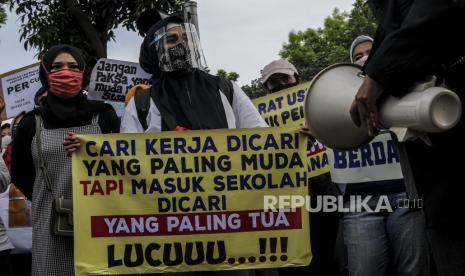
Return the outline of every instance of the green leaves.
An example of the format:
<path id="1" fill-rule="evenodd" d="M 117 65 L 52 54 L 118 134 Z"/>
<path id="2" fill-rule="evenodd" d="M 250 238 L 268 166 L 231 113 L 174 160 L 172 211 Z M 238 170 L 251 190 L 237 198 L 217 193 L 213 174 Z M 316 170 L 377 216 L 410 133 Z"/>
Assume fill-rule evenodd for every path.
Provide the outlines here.
<path id="1" fill-rule="evenodd" d="M 333 63 L 350 62 L 349 53 L 349 48 L 352 42 L 360 34 L 373 35 L 376 29 L 376 24 L 371 12 L 363 0 L 356 0 L 351 11 L 342 13 L 336 9 L 333 11 L 332 15 L 327 17 L 322 28 L 314 29 L 310 28 L 304 31 L 294 32 L 290 32 L 288 42 L 285 44 L 280 52 L 281 57 L 286 58 L 298 68 L 302 81 L 310 80 L 320 71 Z"/>
<path id="2" fill-rule="evenodd" d="M 0 0 L 0 27 L 1 29 L 1 25 L 5 23 L 7 18 L 6 13 L 4 7 L 5 2 L 6 4 L 6 0 Z"/>
<path id="3" fill-rule="evenodd" d="M 113 30 L 120 26 L 133 31 L 135 30 L 135 21 L 144 10 L 151 8 L 157 8 L 169 12 L 176 12 L 181 11 L 183 3 L 187 0 L 137 0 L 131 1 L 109 0 L 0 0 L 0 4 L 4 2 L 9 2 L 10 8 L 15 11 L 22 23 L 20 30 L 20 39 L 25 49 L 36 49 L 38 54 L 54 45 L 61 43 L 71 44 L 83 50 L 90 62 L 106 56 L 106 46 L 108 41 L 115 38 Z M 2 9 L 0 9 L 0 24 L 2 21 Z"/>
<path id="4" fill-rule="evenodd" d="M 301 81 L 309 81 L 320 71 L 330 65 L 336 63 L 349 62 L 349 48 L 353 40 L 358 36 L 362 34 L 373 36 L 376 30 L 376 25 L 375 20 L 364 0 L 356 0 L 350 12 L 341 12 L 336 8 L 332 14 L 325 19 L 323 27 L 315 29 L 310 28 L 303 31 L 291 31 L 288 36 L 288 42 L 284 44 L 280 52 L 280 56 L 287 59 L 296 66 L 300 75 Z M 259 77 L 249 84 L 242 87 L 242 88 L 250 98 L 256 98 L 267 94 L 261 83 Z"/>
<path id="5" fill-rule="evenodd" d="M 237 72 L 231 71 L 233 72 L 228 72 L 223 69 L 218 69 L 218 70 L 216 75 L 232 81 L 236 82 L 240 76 Z"/>
<path id="6" fill-rule="evenodd" d="M 250 85 L 246 85 L 241 87 L 244 92 L 250 97 L 248 98 L 254 99 L 263 96 L 265 96 L 267 93 L 264 87 L 261 82 L 261 80 L 262 79 L 258 78 L 253 80 L 252 81 Z"/>

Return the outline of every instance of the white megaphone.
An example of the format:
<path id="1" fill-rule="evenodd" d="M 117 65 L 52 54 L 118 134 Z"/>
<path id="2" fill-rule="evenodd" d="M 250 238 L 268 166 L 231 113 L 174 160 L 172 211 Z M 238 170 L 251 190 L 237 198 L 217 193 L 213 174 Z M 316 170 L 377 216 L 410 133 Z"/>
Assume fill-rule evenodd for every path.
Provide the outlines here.
<path id="1" fill-rule="evenodd" d="M 307 92 L 305 103 L 305 117 L 307 125 L 315 138 L 327 147 L 343 150 L 353 149 L 366 144 L 373 138 L 368 135 L 367 125 L 357 127 L 350 118 L 350 107 L 365 77 L 361 73 L 361 66 L 352 64 L 335 64 L 321 71 L 313 80 Z M 379 104 L 380 123 L 394 133 L 400 142 L 419 137 L 429 144 L 427 133 L 436 133 L 445 131 L 454 127 L 460 119 L 462 108 L 459 97 L 453 92 L 443 87 L 434 87 L 434 77 L 428 82 L 417 85 L 401 98 L 388 97 Z"/>

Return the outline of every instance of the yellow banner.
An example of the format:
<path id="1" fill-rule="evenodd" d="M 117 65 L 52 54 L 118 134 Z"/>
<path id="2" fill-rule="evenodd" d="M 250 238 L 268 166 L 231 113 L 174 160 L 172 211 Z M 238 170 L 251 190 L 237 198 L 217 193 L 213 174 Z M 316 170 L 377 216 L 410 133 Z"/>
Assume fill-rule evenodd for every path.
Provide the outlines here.
<path id="1" fill-rule="evenodd" d="M 308 265 L 311 259 L 308 214 L 305 209 L 269 211 L 264 209 L 264 196 L 293 195 L 307 196 L 308 174 L 305 161 L 307 139 L 299 133 L 296 127 L 174 132 L 144 134 L 92 135 L 81 135 L 81 148 L 73 157 L 73 186 L 75 257 L 75 275 L 118 274 L 143 274 L 147 273 L 269 268 Z"/>
<path id="2" fill-rule="evenodd" d="M 308 169 L 310 178 L 314 177 L 330 172 L 331 167 L 330 167 L 327 148 L 322 144 L 320 142 L 316 141 L 311 147 L 307 153 L 308 159 Z"/>
<path id="3" fill-rule="evenodd" d="M 253 101 L 259 112 L 270 127 L 291 126 L 299 126 L 303 125 L 305 121 L 304 116 L 304 103 L 306 92 L 310 86 L 310 82 L 306 82 L 290 88 L 255 99 Z"/>
<path id="4" fill-rule="evenodd" d="M 304 104 L 306 93 L 311 83 L 310 81 L 290 88 L 252 100 L 262 117 L 263 117 L 270 127 L 295 126 L 301 126 L 305 124 L 304 111 Z M 321 143 L 315 142 L 307 153 L 309 166 L 309 177 L 311 178 L 323 174 L 328 173 L 330 170 L 326 149 Z"/>

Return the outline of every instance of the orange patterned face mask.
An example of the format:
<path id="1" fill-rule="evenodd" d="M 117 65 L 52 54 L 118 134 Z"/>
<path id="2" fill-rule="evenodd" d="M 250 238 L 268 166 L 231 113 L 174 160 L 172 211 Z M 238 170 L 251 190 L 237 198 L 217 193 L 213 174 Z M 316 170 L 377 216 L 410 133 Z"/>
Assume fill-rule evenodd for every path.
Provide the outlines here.
<path id="1" fill-rule="evenodd" d="M 59 97 L 64 98 L 72 98 L 78 94 L 82 90 L 83 71 L 72 70 L 68 69 L 63 69 L 53 72 L 49 72 L 47 75 L 49 87 L 49 91 Z"/>
<path id="2" fill-rule="evenodd" d="M 42 63 L 42 65 L 47 74 L 47 77 L 49 89 L 48 90 L 55 95 L 61 98 L 72 98 L 78 94 L 82 90 L 82 86 L 83 76 L 84 71 L 82 70 L 63 69 L 51 72 L 47 71 Z"/>

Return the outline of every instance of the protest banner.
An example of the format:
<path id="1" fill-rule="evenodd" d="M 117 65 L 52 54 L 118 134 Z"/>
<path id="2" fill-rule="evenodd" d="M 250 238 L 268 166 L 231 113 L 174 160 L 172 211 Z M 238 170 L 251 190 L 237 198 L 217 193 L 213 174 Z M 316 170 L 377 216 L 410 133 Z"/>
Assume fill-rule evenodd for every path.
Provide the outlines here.
<path id="1" fill-rule="evenodd" d="M 307 140 L 295 127 L 173 132 L 142 134 L 86 135 L 80 136 L 82 146 L 72 159 L 73 185 L 75 264 L 76 275 L 117 274 L 137 274 L 164 272 L 202 271 L 299 266 L 308 265 L 311 259 L 308 214 L 304 209 L 265 211 L 264 206 L 264 196 L 293 195 L 305 196 L 308 192 L 308 174 L 304 160 Z"/>
<path id="2" fill-rule="evenodd" d="M 93 68 L 90 80 L 88 98 L 94 100 L 107 101 L 124 102 L 128 90 L 135 85 L 140 84 L 149 84 L 150 75 L 143 70 L 138 63 L 103 58 L 98 60 L 97 64 Z"/>
<path id="3" fill-rule="evenodd" d="M 310 82 L 306 82 L 290 88 L 255 99 L 253 101 L 259 112 L 270 127 L 276 127 L 285 126 L 303 125 L 305 121 L 304 116 L 304 103 L 306 92 L 310 86 Z"/>
<path id="4" fill-rule="evenodd" d="M 310 178 L 318 176 L 329 172 L 331 168 L 330 166 L 328 154 L 330 153 L 324 145 L 317 141 L 315 141 L 310 149 L 307 153 L 308 161 L 308 169 Z"/>
<path id="5" fill-rule="evenodd" d="M 389 132 L 385 132 L 380 134 L 371 142 L 357 149 L 349 151 L 343 151 L 332 149 L 328 151 L 330 166 L 331 178 L 333 182 L 345 184 L 369 182 L 387 180 L 402 179 L 403 175 L 401 170 L 400 163 L 395 144 Z"/>
<path id="6" fill-rule="evenodd" d="M 39 75 L 39 64 L 38 63 L 20 68 L 0 75 L 0 96 L 4 102 L 5 108 L 1 114 L 1 120 L 3 120 L 14 117 L 24 111 L 26 112 L 31 111 L 34 107 L 34 98 L 35 94 L 41 86 Z"/>
<path id="7" fill-rule="evenodd" d="M 310 86 L 310 82 L 308 82 L 286 89 L 253 100 L 254 104 L 257 108 L 262 117 L 263 117 L 270 127 L 293 126 L 301 126 L 305 123 L 304 112 L 304 103 L 306 92 Z M 307 152 L 309 167 L 309 178 L 314 177 L 329 172 L 330 170 L 326 149 L 322 144 L 317 141 L 316 140 L 311 149 Z"/>

